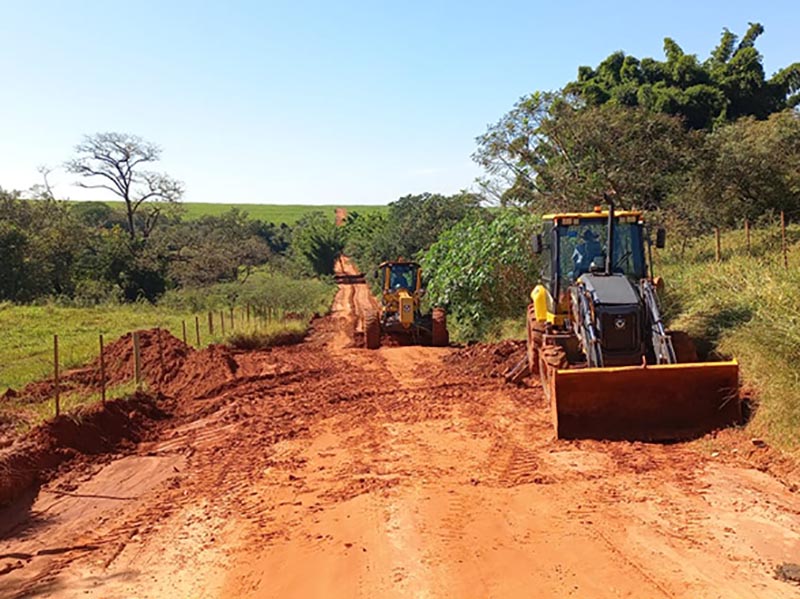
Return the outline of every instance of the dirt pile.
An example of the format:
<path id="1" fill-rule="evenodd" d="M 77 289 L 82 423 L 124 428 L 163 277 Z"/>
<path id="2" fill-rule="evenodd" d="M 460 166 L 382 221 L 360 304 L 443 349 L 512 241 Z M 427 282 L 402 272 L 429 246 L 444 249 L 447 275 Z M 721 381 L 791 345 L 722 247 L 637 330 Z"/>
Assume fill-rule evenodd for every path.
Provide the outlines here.
<path id="1" fill-rule="evenodd" d="M 506 371 L 512 368 L 526 356 L 526 342 L 519 340 L 506 340 L 498 343 L 486 344 L 480 343 L 463 348 L 445 357 L 444 362 L 465 374 L 476 375 L 487 377 L 502 377 Z"/>
<path id="2" fill-rule="evenodd" d="M 178 376 L 184 363 L 194 350 L 166 330 L 156 328 L 139 331 L 141 365 L 143 378 L 148 384 L 157 385 L 169 382 Z M 104 353 L 106 384 L 112 386 L 132 381 L 134 377 L 134 361 L 132 333 L 128 333 L 105 347 Z M 77 392 L 91 393 L 99 391 L 101 386 L 101 374 L 99 356 L 95 361 L 83 367 L 63 372 L 60 378 L 60 390 L 62 394 Z M 32 402 L 38 402 L 53 398 L 55 394 L 55 385 L 52 379 L 30 383 L 18 391 L 11 389 L 7 390 L 0 399 L 14 399 Z"/>
<path id="3" fill-rule="evenodd" d="M 235 378 L 238 368 L 233 352 L 228 347 L 221 345 L 212 345 L 202 351 L 192 352 L 188 357 L 174 373 L 164 390 L 168 395 L 185 399 L 191 399 L 201 397 Z"/>
<path id="4" fill-rule="evenodd" d="M 8 503 L 23 493 L 33 484 L 44 482 L 59 465 L 80 455 L 95 455 L 119 450 L 139 442 L 156 423 L 169 415 L 164 409 L 164 399 L 142 393 L 137 393 L 130 397 L 85 407 L 70 415 L 62 415 L 35 428 L 24 438 L 0 452 L 0 506 Z"/>
<path id="5" fill-rule="evenodd" d="M 193 349 L 164 329 L 155 328 L 139 331 L 140 354 L 142 374 L 145 380 L 150 384 L 169 382 L 179 374 L 186 359 L 194 353 Z M 132 333 L 128 333 L 106 347 L 104 352 L 107 383 L 113 385 L 132 380 L 134 372 L 134 361 Z M 88 367 L 96 376 L 96 381 L 99 385 L 99 358 Z"/>

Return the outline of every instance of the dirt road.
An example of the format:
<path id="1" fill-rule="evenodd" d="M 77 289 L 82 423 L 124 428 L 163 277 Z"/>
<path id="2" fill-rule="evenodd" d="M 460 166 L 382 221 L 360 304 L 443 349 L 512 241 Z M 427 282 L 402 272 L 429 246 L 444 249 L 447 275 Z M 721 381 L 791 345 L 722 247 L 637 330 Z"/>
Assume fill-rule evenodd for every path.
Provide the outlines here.
<path id="1" fill-rule="evenodd" d="M 127 453 L 67 471 L 22 503 L 0 514 L 0 596 L 118 597 L 799 597 L 798 587 L 773 576 L 777 564 L 800 561 L 800 500 L 784 483 L 705 450 L 702 442 L 690 446 L 555 441 L 540 388 L 507 386 L 496 378 L 478 375 L 460 363 L 461 351 L 449 348 L 385 347 L 372 353 L 356 346 L 360 311 L 372 300 L 365 285 L 342 285 L 330 316 L 317 320 L 306 343 L 267 351 L 232 354 L 235 366 L 226 380 L 199 394 L 188 384 L 156 438 Z"/>

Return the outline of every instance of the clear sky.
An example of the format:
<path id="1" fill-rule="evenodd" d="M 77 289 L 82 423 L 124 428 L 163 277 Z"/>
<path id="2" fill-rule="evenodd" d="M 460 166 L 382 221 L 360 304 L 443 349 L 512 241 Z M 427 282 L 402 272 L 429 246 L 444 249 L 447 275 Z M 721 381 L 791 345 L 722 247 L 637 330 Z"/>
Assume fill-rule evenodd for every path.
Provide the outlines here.
<path id="1" fill-rule="evenodd" d="M 22 190 L 39 181 L 37 165 L 61 165 L 84 134 L 106 131 L 132 132 L 163 146 L 161 169 L 186 182 L 186 201 L 274 203 L 386 203 L 408 193 L 433 192 L 452 193 L 470 186 L 480 171 L 470 158 L 477 137 L 527 92 L 557 89 L 575 78 L 579 64 L 595 65 L 613 51 L 662 58 L 663 37 L 672 36 L 684 49 L 705 59 L 725 26 L 741 36 L 751 20 L 761 22 L 767 30 L 758 43 L 768 74 L 799 59 L 800 2 L 787 0 L 638 2 L 496 1 L 251 2 L 147 1 L 127 2 L 0 0 L 0 187 Z M 88 193 L 70 185 L 74 179 L 63 171 L 54 175 L 57 195 L 80 199 Z"/>

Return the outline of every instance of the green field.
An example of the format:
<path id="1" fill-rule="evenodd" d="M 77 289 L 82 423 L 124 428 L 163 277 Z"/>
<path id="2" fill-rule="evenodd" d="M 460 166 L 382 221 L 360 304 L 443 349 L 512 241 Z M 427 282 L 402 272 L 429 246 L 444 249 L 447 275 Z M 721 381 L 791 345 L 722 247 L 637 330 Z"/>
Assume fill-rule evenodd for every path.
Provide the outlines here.
<path id="1" fill-rule="evenodd" d="M 790 226 L 786 234 L 789 242 L 788 268 L 784 268 L 779 229 L 775 225 L 769 230 L 753 229 L 751 252 L 747 251 L 744 231 L 732 231 L 722 235 L 722 262 L 715 262 L 714 236 L 697 241 L 683 253 L 677 246 L 661 254 L 656 262 L 656 274 L 665 277 L 664 307 L 666 315 L 675 329 L 685 330 L 713 351 L 738 359 L 746 394 L 755 398 L 757 406 L 750 428 L 751 434 L 763 436 L 775 445 L 794 450 L 800 448 L 797 431 L 800 426 L 800 378 L 796 365 L 800 355 L 800 296 L 797 292 L 800 281 L 800 226 Z"/>
<path id="2" fill-rule="evenodd" d="M 387 206 L 352 205 L 348 206 L 322 205 L 289 205 L 267 204 L 223 204 L 201 203 L 182 203 L 185 210 L 185 219 L 195 219 L 205 216 L 218 216 L 234 208 L 247 212 L 250 217 L 256 219 L 277 224 L 284 223 L 291 225 L 305 215 L 317 211 L 322 211 L 333 221 L 336 208 L 344 208 L 350 213 L 357 212 L 362 214 L 385 211 Z"/>
<path id="3" fill-rule="evenodd" d="M 254 219 L 277 224 L 284 223 L 291 225 L 305 215 L 317 211 L 324 212 L 333 221 L 336 208 L 345 208 L 350 214 L 355 212 L 363 214 L 386 211 L 387 206 L 383 205 L 318 205 L 235 203 L 211 203 L 181 202 L 185 219 L 192 220 L 207 216 L 218 216 L 235 208 L 245 212 Z M 122 211 L 124 203 L 117 201 L 105 201 L 104 203 Z"/>

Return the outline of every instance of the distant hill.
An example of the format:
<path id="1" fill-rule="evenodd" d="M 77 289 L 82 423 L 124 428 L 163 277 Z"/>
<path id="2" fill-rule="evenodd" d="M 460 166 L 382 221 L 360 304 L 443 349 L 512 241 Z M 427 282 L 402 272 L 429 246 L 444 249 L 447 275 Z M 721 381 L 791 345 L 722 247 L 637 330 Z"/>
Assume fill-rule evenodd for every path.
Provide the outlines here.
<path id="1" fill-rule="evenodd" d="M 244 211 L 252 218 L 277 224 L 284 223 L 291 225 L 306 214 L 316 211 L 322 211 L 332 220 L 334 220 L 337 208 L 344 208 L 348 213 L 357 212 L 362 214 L 385 211 L 388 206 L 380 205 L 290 205 L 268 204 L 243 204 L 203 203 L 181 202 L 186 211 L 184 218 L 191 220 L 200 218 L 204 216 L 218 216 L 234 208 Z M 107 201 L 103 203 L 116 208 L 122 208 L 122 202 Z"/>

